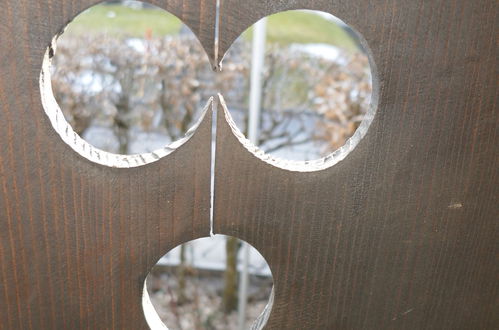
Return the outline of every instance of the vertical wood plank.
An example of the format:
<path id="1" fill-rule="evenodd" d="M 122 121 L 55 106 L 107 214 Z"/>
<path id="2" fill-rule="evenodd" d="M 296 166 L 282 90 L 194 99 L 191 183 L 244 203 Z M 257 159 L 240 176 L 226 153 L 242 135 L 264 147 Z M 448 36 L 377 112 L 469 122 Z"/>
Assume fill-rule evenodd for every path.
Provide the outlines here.
<path id="1" fill-rule="evenodd" d="M 193 136 L 169 155 L 154 163 L 131 169 L 111 168 L 95 164 L 78 155 L 60 139 L 43 111 L 40 95 L 39 78 L 43 55 L 53 36 L 76 15 L 97 1 L 25 1 L 3 1 L 0 16 L 0 329 L 147 329 L 142 307 L 142 291 L 146 274 L 162 255 L 182 242 L 209 235 L 210 209 L 211 107 Z M 215 7 L 211 1 L 156 1 L 155 3 L 183 19 L 193 30 L 213 58 L 213 48 Z"/>
<path id="2" fill-rule="evenodd" d="M 220 104 L 218 114 L 215 186 L 215 232 L 243 238 L 258 249 L 271 265 L 275 284 L 275 300 L 267 329 L 492 329 L 497 327 L 498 268 L 496 243 L 499 188 L 496 145 L 498 121 L 496 100 L 494 28 L 497 5 L 492 1 L 388 1 L 377 2 L 355 1 L 258 1 L 222 0 L 220 12 L 220 59 L 240 33 L 263 16 L 291 9 L 315 9 L 335 14 L 364 35 L 374 60 L 379 94 L 377 113 L 367 134 L 357 147 L 343 161 L 325 170 L 305 173 L 285 170 L 263 161 L 243 146 Z"/>

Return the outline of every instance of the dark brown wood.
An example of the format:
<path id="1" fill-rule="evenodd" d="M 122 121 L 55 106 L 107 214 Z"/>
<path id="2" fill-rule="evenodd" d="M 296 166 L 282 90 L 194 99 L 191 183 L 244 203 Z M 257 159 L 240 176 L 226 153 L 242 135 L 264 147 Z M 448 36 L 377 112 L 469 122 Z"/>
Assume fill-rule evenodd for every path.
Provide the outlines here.
<path id="1" fill-rule="evenodd" d="M 39 82 L 43 56 L 52 38 L 72 18 L 95 1 L 21 1 L 1 1 L 0 24 L 0 329 L 148 329 L 142 308 L 142 293 L 145 277 L 161 256 L 182 242 L 209 235 L 211 136 L 211 109 L 193 136 L 175 151 L 154 163 L 134 168 L 111 168 L 93 163 L 80 156 L 64 143 L 52 127 L 42 107 Z M 207 2 L 157 1 L 156 4 L 182 17 L 209 44 L 206 33 L 211 27 L 208 23 L 213 15 Z"/>
<path id="2" fill-rule="evenodd" d="M 331 12 L 355 28 L 365 37 L 374 61 L 378 98 L 377 113 L 366 136 L 344 160 L 322 171 L 296 172 L 278 168 L 260 159 L 245 148 L 226 121 L 222 107 L 218 112 L 215 182 L 215 232 L 243 238 L 259 250 L 268 261 L 274 275 L 275 297 L 267 329 L 494 329 L 498 327 L 498 233 L 499 195 L 497 139 L 499 123 L 497 114 L 496 49 L 497 4 L 494 0 L 378 1 L 352 0 L 304 1 L 222 0 L 220 11 L 220 56 L 239 34 L 262 16 L 289 9 L 306 8 Z M 145 276 L 157 260 L 170 249 L 183 242 L 208 235 L 210 200 L 211 112 L 207 114 L 193 136 L 175 151 L 156 162 L 133 168 L 113 168 L 93 163 L 79 155 L 56 134 L 42 108 L 39 84 L 43 56 L 51 40 L 71 18 L 98 1 L 43 0 L 2 0 L 0 14 L 0 329 L 147 329 L 141 301 Z M 209 57 L 214 59 L 215 1 L 157 1 L 151 2 L 181 17 L 200 39 Z"/>
<path id="3" fill-rule="evenodd" d="M 220 55 L 224 54 L 234 39 L 258 19 L 283 10 L 302 8 L 321 10 L 334 14 L 352 26 L 365 37 L 374 61 L 379 95 L 377 113 L 367 134 L 357 147 L 341 162 L 324 170 L 306 173 L 288 171 L 264 162 L 246 149 L 234 135 L 220 106 L 218 113 L 215 188 L 215 232 L 239 237 L 256 247 L 267 260 L 274 275 L 275 299 L 267 329 L 495 329 L 499 328 L 498 283 L 498 222 L 499 218 L 498 135 L 496 39 L 498 10 L 496 1 L 381 1 L 347 0 L 307 1 L 222 0 L 220 11 Z"/>

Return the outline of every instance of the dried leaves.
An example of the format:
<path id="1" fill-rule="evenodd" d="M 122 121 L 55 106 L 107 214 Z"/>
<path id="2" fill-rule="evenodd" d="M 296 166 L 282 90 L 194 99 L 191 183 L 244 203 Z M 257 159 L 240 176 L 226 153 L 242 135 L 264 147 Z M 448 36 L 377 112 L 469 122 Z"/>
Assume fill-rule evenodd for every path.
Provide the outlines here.
<path id="1" fill-rule="evenodd" d="M 81 136 L 91 126 L 109 127 L 120 142 L 120 150 L 107 150 L 113 152 L 127 152 L 131 130 L 160 133 L 168 136 L 170 141 L 180 138 L 197 119 L 206 101 L 218 92 L 223 94 L 241 131 L 245 132 L 248 104 L 251 57 L 250 44 L 241 39 L 234 44 L 224 60 L 222 73 L 212 73 L 207 57 L 196 39 L 189 35 L 181 35 L 167 38 L 119 39 L 95 35 L 61 38 L 53 61 L 52 76 L 53 90 L 67 120 Z M 323 57 L 320 53 L 307 52 L 294 45 L 284 47 L 272 45 L 266 53 L 263 77 L 262 113 L 260 141 L 261 148 L 269 152 L 292 150 L 299 145 L 318 147 L 306 157 L 320 157 L 341 146 L 353 133 L 369 107 L 371 90 L 371 80 L 367 57 L 361 53 L 353 55 L 341 52 L 335 60 Z"/>

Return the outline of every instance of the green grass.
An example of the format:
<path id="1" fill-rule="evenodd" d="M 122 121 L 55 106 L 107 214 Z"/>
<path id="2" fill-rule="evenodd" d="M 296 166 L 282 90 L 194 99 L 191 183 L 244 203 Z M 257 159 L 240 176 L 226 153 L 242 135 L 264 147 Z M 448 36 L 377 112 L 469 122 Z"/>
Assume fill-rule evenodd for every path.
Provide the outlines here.
<path id="1" fill-rule="evenodd" d="M 149 29 L 153 36 L 164 36 L 178 33 L 181 27 L 181 21 L 176 17 L 163 10 L 149 9 L 142 9 L 138 10 L 123 6 L 117 5 L 98 5 L 90 8 L 75 18 L 68 26 L 65 33 L 77 35 L 93 33 L 105 33 L 111 36 L 120 37 L 126 36 L 131 37 L 144 37 Z M 107 16 L 111 13 L 115 13 L 115 17 L 111 18 Z"/>
<path id="2" fill-rule="evenodd" d="M 142 9 L 138 10 L 118 5 L 97 5 L 77 16 L 64 33 L 77 35 L 103 32 L 115 37 L 129 36 L 134 37 L 144 37 L 149 29 L 154 37 L 175 34 L 179 32 L 182 24 L 178 18 L 166 11 L 153 9 Z M 324 43 L 338 46 L 349 51 L 357 50 L 356 43 L 346 31 L 334 23 L 318 15 L 304 11 L 290 11 L 269 16 L 267 26 L 267 42 L 285 45 L 292 43 Z M 250 41 L 252 33 L 251 27 L 242 36 Z M 109 17 L 109 13 L 114 13 L 116 17 Z"/>
<path id="3" fill-rule="evenodd" d="M 267 41 L 270 42 L 285 45 L 292 43 L 323 43 L 338 46 L 349 51 L 356 51 L 357 47 L 356 43 L 348 33 L 341 27 L 325 18 L 310 12 L 304 11 L 289 11 L 269 16 L 267 22 Z M 249 40 L 252 35 L 252 27 L 244 32 L 243 37 Z"/>

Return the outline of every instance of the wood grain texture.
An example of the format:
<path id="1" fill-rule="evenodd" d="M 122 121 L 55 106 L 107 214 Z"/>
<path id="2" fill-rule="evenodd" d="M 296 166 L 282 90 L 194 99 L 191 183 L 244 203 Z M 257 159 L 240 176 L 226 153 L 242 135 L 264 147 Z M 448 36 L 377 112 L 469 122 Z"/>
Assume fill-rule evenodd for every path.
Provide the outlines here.
<path id="1" fill-rule="evenodd" d="M 209 235 L 210 209 L 211 109 L 193 136 L 169 155 L 151 164 L 131 169 L 112 168 L 95 164 L 80 156 L 64 143 L 52 127 L 42 108 L 39 81 L 43 55 L 53 36 L 72 18 L 95 1 L 10 1 L 1 1 L 0 24 L 0 329 L 148 329 L 142 308 L 142 291 L 146 274 L 166 252 L 183 242 Z M 207 17 L 215 16 L 204 7 L 204 1 L 176 2 L 157 1 L 156 4 L 186 19 L 200 36 L 207 32 Z"/>
<path id="2" fill-rule="evenodd" d="M 235 236 L 247 241 L 260 251 L 269 263 L 274 276 L 275 298 L 267 329 L 495 329 L 499 328 L 498 283 L 498 246 L 499 188 L 498 173 L 497 48 L 496 41 L 498 8 L 496 1 L 371 1 L 351 0 L 305 1 L 223 0 L 220 12 L 220 55 L 224 53 L 236 37 L 259 18 L 284 10 L 302 8 L 321 10 L 336 15 L 359 31 L 367 41 L 376 65 L 379 93 L 377 113 L 366 136 L 343 161 L 327 169 L 311 173 L 293 172 L 270 165 L 246 149 L 228 124 L 221 106 L 218 113 L 215 188 L 215 232 Z"/>
<path id="3" fill-rule="evenodd" d="M 259 250 L 269 262 L 274 276 L 275 298 L 267 329 L 494 329 L 498 327 L 498 236 L 499 194 L 497 141 L 498 135 L 496 54 L 497 6 L 494 0 L 380 1 L 347 0 L 307 1 L 222 0 L 220 12 L 220 54 L 224 53 L 238 34 L 264 15 L 296 8 L 318 9 L 335 14 L 360 31 L 368 43 L 375 62 L 379 95 L 377 114 L 365 138 L 343 161 L 325 170 L 303 173 L 283 170 L 263 162 L 246 149 L 236 137 L 220 109 L 218 116 L 215 186 L 215 232 L 243 238 Z M 197 132 L 177 150 L 156 162 L 132 169 L 117 169 L 95 164 L 76 154 L 52 128 L 42 108 L 38 81 L 44 52 L 55 34 L 74 16 L 97 1 L 55 0 L 1 0 L 0 21 L 0 329 L 147 329 L 140 300 L 146 273 L 165 252 L 182 242 L 209 235 L 211 114 L 207 114 Z M 198 36 L 209 56 L 214 53 L 215 1 L 176 1 L 151 1 L 182 18 Z"/>

